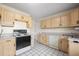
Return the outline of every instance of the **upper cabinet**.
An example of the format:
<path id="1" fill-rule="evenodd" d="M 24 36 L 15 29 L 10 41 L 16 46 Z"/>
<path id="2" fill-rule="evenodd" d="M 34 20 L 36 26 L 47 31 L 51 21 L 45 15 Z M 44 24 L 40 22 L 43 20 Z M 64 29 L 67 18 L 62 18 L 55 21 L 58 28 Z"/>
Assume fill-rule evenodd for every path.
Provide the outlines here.
<path id="1" fill-rule="evenodd" d="M 26 21 L 28 18 L 28 22 L 27 20 L 26 23 L 27 28 L 32 28 L 32 17 L 27 17 Z"/>
<path id="2" fill-rule="evenodd" d="M 41 28 L 46 28 L 45 20 L 41 20 L 40 25 Z"/>
<path id="3" fill-rule="evenodd" d="M 45 23 L 46 21 L 46 28 L 51 28 L 51 18 L 47 18 L 49 19 L 46 19 Z"/>
<path id="4" fill-rule="evenodd" d="M 56 17 L 54 17 L 52 21 L 52 26 L 57 27 L 61 26 L 60 25 L 60 16 Z"/>
<path id="5" fill-rule="evenodd" d="M 79 8 L 77 8 L 72 10 L 71 11 L 71 26 L 79 26 Z"/>
<path id="6" fill-rule="evenodd" d="M 0 21 L 2 26 L 13 26 L 14 24 L 14 13 L 7 9 L 2 7 L 0 7 Z"/>
<path id="7" fill-rule="evenodd" d="M 70 13 L 66 13 L 62 15 L 61 16 L 61 22 L 60 26 L 63 27 L 69 27 L 71 24 L 71 20 Z"/>
<path id="8" fill-rule="evenodd" d="M 25 22 L 27 27 L 30 28 L 32 28 L 32 17 L 28 15 L 23 15 L 25 14 L 20 13 L 20 10 L 19 12 L 15 10 L 14 11 L 11 9 L 6 7 L 0 6 L 0 24 L 1 26 L 12 27 L 14 26 L 14 21 L 18 21 Z"/>
<path id="9" fill-rule="evenodd" d="M 19 21 L 27 23 L 26 24 L 27 28 L 32 28 L 32 17 L 23 15 L 21 14 L 15 13 L 15 18 L 14 16 L 15 21 Z"/>
<path id="10" fill-rule="evenodd" d="M 46 29 L 51 28 L 51 19 L 47 18 L 49 19 L 45 19 L 41 21 L 41 23 L 40 27 L 43 28 L 48 28 Z"/>
<path id="11" fill-rule="evenodd" d="M 42 20 L 41 21 L 40 27 L 45 29 L 45 28 L 49 29 L 47 28 L 59 27 L 60 25 L 60 17 L 53 17 L 55 18 L 50 18 Z"/>
<path id="12" fill-rule="evenodd" d="M 59 15 L 59 14 L 56 16 L 46 18 L 49 20 L 44 20 L 43 23 L 41 19 L 41 28 L 52 28 L 63 27 L 68 27 L 79 26 L 79 6 L 78 8 L 74 8 L 74 9 L 64 12 L 63 13 Z M 50 18 L 51 18 L 51 19 L 50 20 Z M 43 27 L 43 26 L 44 26 L 45 27 Z"/>
<path id="13" fill-rule="evenodd" d="M 17 21 L 21 21 L 26 22 L 28 20 L 27 16 L 17 13 L 15 13 L 15 20 Z"/>

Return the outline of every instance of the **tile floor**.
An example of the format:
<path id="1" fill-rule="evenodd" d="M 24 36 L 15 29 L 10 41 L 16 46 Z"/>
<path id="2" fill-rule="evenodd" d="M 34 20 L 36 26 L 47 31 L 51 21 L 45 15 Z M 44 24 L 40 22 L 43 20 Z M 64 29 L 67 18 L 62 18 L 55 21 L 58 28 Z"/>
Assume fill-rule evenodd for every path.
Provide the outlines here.
<path id="1" fill-rule="evenodd" d="M 16 56 L 66 56 L 68 55 L 55 49 L 53 49 L 44 45 L 37 42 L 35 42 L 35 46 L 30 50 Z"/>

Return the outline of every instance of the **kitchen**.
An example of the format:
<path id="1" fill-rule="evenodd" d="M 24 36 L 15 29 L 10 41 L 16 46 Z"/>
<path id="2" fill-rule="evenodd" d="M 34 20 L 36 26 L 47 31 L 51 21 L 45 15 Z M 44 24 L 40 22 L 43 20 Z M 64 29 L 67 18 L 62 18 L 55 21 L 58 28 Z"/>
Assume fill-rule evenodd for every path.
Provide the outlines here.
<path id="1" fill-rule="evenodd" d="M 52 4 L 54 3 L 48 4 L 50 3 L 45 4 L 41 3 L 43 4 L 38 3 L 34 4 L 28 3 L 30 4 L 25 3 L 27 4 L 9 3 L 2 3 L 4 4 L 0 4 L 0 56 L 23 56 L 21 55 L 26 56 L 79 56 L 79 50 L 78 52 L 79 46 L 79 26 L 78 28 L 79 24 L 79 7 L 77 3 L 75 4 L 71 3 L 69 4 L 64 3 L 62 4 L 63 3 L 56 4 L 58 3 Z M 38 11 L 39 9 L 39 13 Z M 22 7 L 23 6 L 25 7 Z"/>

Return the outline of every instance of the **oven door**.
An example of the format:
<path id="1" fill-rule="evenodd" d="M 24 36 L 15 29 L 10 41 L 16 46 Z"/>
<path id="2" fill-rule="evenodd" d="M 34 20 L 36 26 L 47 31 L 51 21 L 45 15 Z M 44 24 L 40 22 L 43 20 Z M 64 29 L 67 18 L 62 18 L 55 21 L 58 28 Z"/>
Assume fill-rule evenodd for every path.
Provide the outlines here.
<path id="1" fill-rule="evenodd" d="M 24 36 L 20 37 L 16 37 L 16 50 L 18 50 L 31 45 L 31 36 Z"/>

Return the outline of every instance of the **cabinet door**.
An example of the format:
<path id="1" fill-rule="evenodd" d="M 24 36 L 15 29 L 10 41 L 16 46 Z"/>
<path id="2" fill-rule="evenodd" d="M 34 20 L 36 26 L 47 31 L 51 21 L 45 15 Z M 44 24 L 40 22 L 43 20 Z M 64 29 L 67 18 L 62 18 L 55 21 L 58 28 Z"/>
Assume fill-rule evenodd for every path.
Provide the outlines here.
<path id="1" fill-rule="evenodd" d="M 68 53 L 69 43 L 67 39 L 67 37 L 63 37 L 62 39 L 62 36 L 59 40 L 58 46 L 59 50 L 64 51 L 62 52 Z"/>
<path id="2" fill-rule="evenodd" d="M 56 17 L 53 18 L 54 27 L 60 27 L 60 16 L 58 16 Z"/>
<path id="3" fill-rule="evenodd" d="M 7 17 L 6 15 L 7 19 L 6 17 L 7 21 L 6 25 L 9 26 L 14 26 L 14 13 L 8 10 L 7 13 Z"/>
<path id="4" fill-rule="evenodd" d="M 2 8 L 1 11 L 1 25 L 4 26 L 13 26 L 14 24 L 14 14 L 10 11 L 8 9 Z"/>
<path id="5" fill-rule="evenodd" d="M 58 42 L 58 48 L 61 52 L 62 50 L 62 39 L 59 39 Z"/>
<path id="6" fill-rule="evenodd" d="M 48 36 L 46 35 L 44 35 L 42 39 L 44 44 L 47 45 L 48 45 Z"/>
<path id="7" fill-rule="evenodd" d="M 15 41 L 14 39 L 10 40 L 5 40 L 4 43 L 4 56 L 12 56 L 16 55 L 16 52 Z"/>
<path id="8" fill-rule="evenodd" d="M 6 18 L 7 12 L 5 11 L 8 11 L 3 8 L 1 8 L 1 24 L 2 26 L 6 25 L 7 21 L 6 23 L 7 18 L 6 20 L 7 16 Z"/>
<path id="9" fill-rule="evenodd" d="M 40 23 L 40 27 L 43 29 L 47 28 L 46 27 L 46 21 L 45 20 L 41 20 Z"/>
<path id="10" fill-rule="evenodd" d="M 43 44 L 48 45 L 48 36 L 45 34 L 40 34 L 38 37 L 38 41 Z"/>
<path id="11" fill-rule="evenodd" d="M 3 42 L 4 41 L 0 40 L 0 56 L 3 56 Z"/>
<path id="12" fill-rule="evenodd" d="M 53 17 L 52 16 L 51 23 L 51 27 L 54 28 L 55 26 L 55 21 Z"/>
<path id="13" fill-rule="evenodd" d="M 28 28 L 32 28 L 32 18 L 30 17 L 28 17 L 26 18 L 27 22 L 26 20 L 26 25 Z"/>
<path id="14" fill-rule="evenodd" d="M 62 39 L 62 51 L 66 53 L 68 53 L 68 45 L 69 47 L 68 40 L 66 39 Z"/>
<path id="15" fill-rule="evenodd" d="M 21 15 L 17 13 L 13 13 L 15 14 L 15 20 L 18 21 L 22 21 L 21 16 Z"/>
<path id="16" fill-rule="evenodd" d="M 16 43 L 14 38 L 12 41 L 11 39 L 10 46 L 10 50 L 11 50 L 10 54 L 11 56 L 15 56 L 16 54 Z"/>
<path id="17" fill-rule="evenodd" d="M 77 9 L 73 9 L 71 12 L 71 26 L 79 26 L 79 8 L 75 8 Z"/>
<path id="18" fill-rule="evenodd" d="M 62 15 L 61 18 L 61 25 L 59 26 L 64 27 L 69 27 L 70 25 L 71 20 L 70 17 L 70 13 L 66 13 Z"/>
<path id="19" fill-rule="evenodd" d="M 76 43 L 72 41 L 69 41 L 69 55 L 74 56 L 79 56 L 79 43 Z M 72 40 L 72 39 L 71 38 L 71 40 Z"/>
<path id="20" fill-rule="evenodd" d="M 51 28 L 51 18 L 49 18 L 47 19 L 45 25 L 46 23 L 46 28 Z"/>

